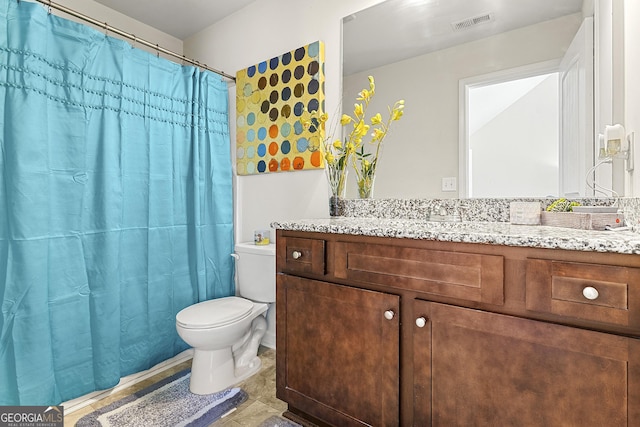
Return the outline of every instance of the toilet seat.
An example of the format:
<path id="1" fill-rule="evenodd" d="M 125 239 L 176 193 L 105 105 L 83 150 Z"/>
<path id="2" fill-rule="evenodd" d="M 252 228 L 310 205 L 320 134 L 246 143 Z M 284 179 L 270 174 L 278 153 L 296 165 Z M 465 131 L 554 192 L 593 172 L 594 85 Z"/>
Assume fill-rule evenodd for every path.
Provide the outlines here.
<path id="1" fill-rule="evenodd" d="M 185 308 L 176 315 L 176 321 L 179 326 L 189 329 L 201 329 L 221 327 L 237 322 L 249 316 L 253 310 L 254 304 L 250 301 L 246 299 L 237 297 L 226 297 L 198 303 Z"/>

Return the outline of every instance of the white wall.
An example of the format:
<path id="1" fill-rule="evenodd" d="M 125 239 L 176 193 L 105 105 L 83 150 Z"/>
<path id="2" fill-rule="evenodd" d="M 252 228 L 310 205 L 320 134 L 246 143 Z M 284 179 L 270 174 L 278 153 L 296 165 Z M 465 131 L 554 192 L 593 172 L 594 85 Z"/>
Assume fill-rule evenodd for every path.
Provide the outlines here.
<path id="1" fill-rule="evenodd" d="M 88 16 L 101 22 L 105 22 L 111 26 L 128 33 L 135 34 L 135 36 L 160 46 L 177 53 L 182 53 L 183 47 L 183 42 L 176 38 L 107 7 L 92 0 L 57 0 L 55 2 Z M 67 14 L 52 9 L 52 13 L 56 14 L 67 19 L 78 21 L 78 19 L 74 18 Z M 148 51 L 153 51 L 140 45 L 137 45 L 138 48 L 143 48 Z M 107 34 L 114 37 L 120 37 L 113 33 Z M 90 25 L 83 21 L 79 21 L 84 24 Z"/>
<path id="2" fill-rule="evenodd" d="M 561 58 L 582 21 L 580 13 L 527 27 L 363 72 L 346 77 L 344 82 L 345 104 L 350 105 L 355 101 L 355 95 L 366 85 L 368 73 L 376 78 L 376 96 L 369 109 L 383 112 L 399 98 L 404 98 L 406 102 L 404 118 L 396 124 L 384 143 L 385 147 L 378 170 L 375 186 L 375 197 L 424 198 L 456 198 L 458 192 L 441 192 L 441 177 L 458 177 L 459 110 L 458 103 L 459 80 L 515 67 Z M 355 188 L 351 185 L 347 195 L 355 195 Z"/>
<path id="3" fill-rule="evenodd" d="M 317 40 L 325 42 L 325 85 L 326 109 L 329 113 L 335 110 L 340 98 L 341 66 L 341 21 L 344 16 L 380 2 L 380 0 L 260 0 L 184 41 L 184 50 L 186 55 L 213 66 L 230 74 Z M 298 218 L 327 217 L 329 192 L 324 171 L 313 170 L 295 172 L 236 177 L 236 241 L 253 241 L 253 230 L 268 228 L 271 221 Z M 232 156 L 235 152 L 235 85 L 230 84 L 230 120 L 231 124 Z"/>

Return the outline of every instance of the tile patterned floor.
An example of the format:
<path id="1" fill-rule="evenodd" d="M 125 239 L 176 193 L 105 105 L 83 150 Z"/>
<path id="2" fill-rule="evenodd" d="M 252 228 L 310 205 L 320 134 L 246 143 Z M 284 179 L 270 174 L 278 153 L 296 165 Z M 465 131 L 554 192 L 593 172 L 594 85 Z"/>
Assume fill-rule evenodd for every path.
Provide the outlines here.
<path id="1" fill-rule="evenodd" d="M 238 385 L 247 392 L 249 398 L 233 412 L 224 418 L 213 423 L 210 427 L 256 427 L 263 421 L 274 415 L 281 415 L 286 409 L 286 404 L 275 397 L 275 350 L 264 347 L 260 347 L 259 353 L 262 363 L 261 371 Z M 146 387 L 164 378 L 191 366 L 191 359 L 164 371 L 135 385 L 121 391 L 65 416 L 64 426 L 74 426 L 77 421 L 85 415 L 93 411 Z"/>

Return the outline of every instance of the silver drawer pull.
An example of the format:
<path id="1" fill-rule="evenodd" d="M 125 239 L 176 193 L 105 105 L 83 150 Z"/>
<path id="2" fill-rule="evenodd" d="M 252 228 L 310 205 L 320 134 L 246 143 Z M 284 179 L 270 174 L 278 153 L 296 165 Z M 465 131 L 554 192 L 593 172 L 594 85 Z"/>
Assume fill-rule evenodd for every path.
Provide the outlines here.
<path id="1" fill-rule="evenodd" d="M 427 319 L 424 317 L 418 317 L 415 322 L 416 324 L 419 328 L 423 328 L 426 324 L 427 323 Z"/>
<path id="2" fill-rule="evenodd" d="M 303 254 L 301 253 L 303 252 L 297 251 L 293 251 L 292 254 L 293 259 L 297 259 L 301 258 Z"/>
<path id="3" fill-rule="evenodd" d="M 599 293 L 597 289 L 593 287 L 589 286 L 583 289 L 582 293 L 585 298 L 589 300 L 594 300 L 598 298 L 599 297 Z"/>
<path id="4" fill-rule="evenodd" d="M 392 320 L 394 318 L 395 314 L 393 310 L 388 310 L 384 312 L 384 317 L 388 320 Z"/>

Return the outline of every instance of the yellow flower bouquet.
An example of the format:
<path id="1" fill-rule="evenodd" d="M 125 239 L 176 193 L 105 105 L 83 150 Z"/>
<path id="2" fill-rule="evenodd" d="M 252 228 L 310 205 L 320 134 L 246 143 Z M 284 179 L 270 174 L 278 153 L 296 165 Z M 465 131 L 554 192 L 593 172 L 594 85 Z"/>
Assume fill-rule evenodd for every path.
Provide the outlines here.
<path id="1" fill-rule="evenodd" d="M 330 189 L 332 197 L 345 197 L 347 172 L 350 157 L 355 151 L 355 147 L 343 143 L 338 139 L 333 139 L 333 135 L 336 131 L 337 123 L 335 123 L 328 136 L 324 138 L 318 146 L 322 151 Z M 320 129 L 324 130 L 329 116 L 325 113 L 320 113 L 313 111 L 308 118 L 301 119 L 303 126 L 312 133 L 316 133 Z"/>
<path id="2" fill-rule="evenodd" d="M 370 102 L 375 93 L 375 84 L 373 76 L 368 76 L 369 88 L 361 91 L 357 97 L 357 101 L 362 101 L 354 105 L 353 116 L 342 114 L 339 123 L 344 129 L 343 134 L 347 134 L 343 140 L 333 137 L 337 130 L 337 123 L 330 129 L 329 136 L 325 138 L 320 145 L 323 155 L 329 183 L 332 196 L 341 197 L 345 196 L 347 174 L 350 161 L 356 172 L 359 193 L 360 197 L 370 197 L 381 145 L 389 130 L 392 122 L 400 119 L 403 115 L 404 101 L 400 100 L 395 103 L 393 109 L 389 107 L 389 118 L 384 123 L 380 113 L 374 114 L 367 124 L 366 112 Z M 315 111 L 309 117 L 301 120 L 304 127 L 312 132 L 325 128 L 328 118 L 328 114 Z M 371 130 L 369 143 L 375 145 L 375 154 L 366 152 L 363 142 Z"/>
<path id="3" fill-rule="evenodd" d="M 370 198 L 372 194 L 374 181 L 382 144 L 390 129 L 392 122 L 400 120 L 404 112 L 404 100 L 396 101 L 393 108 L 388 107 L 389 115 L 385 122 L 379 112 L 373 115 L 367 124 L 366 115 L 369 104 L 375 93 L 375 84 L 373 76 L 369 76 L 369 89 L 363 89 L 358 95 L 357 99 L 360 103 L 355 103 L 353 117 L 344 114 L 341 121 L 343 125 L 351 123 L 352 129 L 347 139 L 355 146 L 353 161 L 358 188 L 359 198 Z M 363 140 L 369 134 L 369 143 L 374 146 L 370 151 L 366 150 Z"/>

